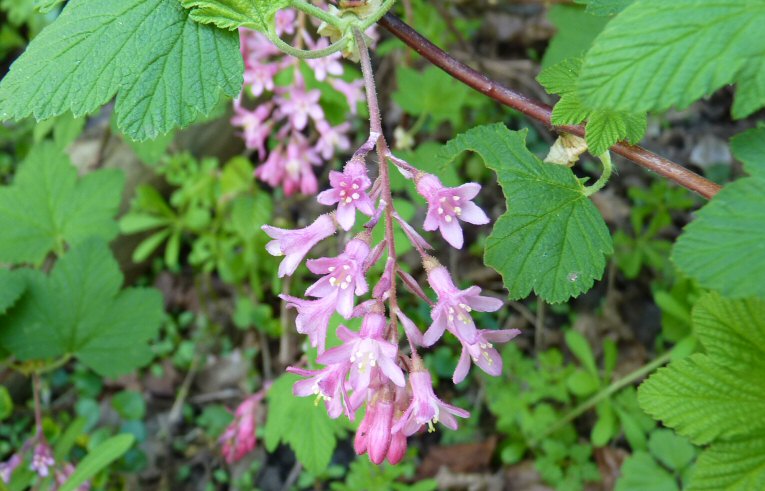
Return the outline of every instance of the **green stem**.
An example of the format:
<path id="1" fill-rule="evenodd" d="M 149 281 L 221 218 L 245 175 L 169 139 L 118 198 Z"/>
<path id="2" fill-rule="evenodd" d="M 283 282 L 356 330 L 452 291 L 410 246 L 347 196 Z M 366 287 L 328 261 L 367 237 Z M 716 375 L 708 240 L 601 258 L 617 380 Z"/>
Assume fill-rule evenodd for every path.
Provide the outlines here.
<path id="1" fill-rule="evenodd" d="M 308 14 L 336 27 L 343 27 L 343 23 L 341 19 L 322 9 L 304 0 L 290 0 L 290 6 Z"/>
<path id="2" fill-rule="evenodd" d="M 630 373 L 616 381 L 573 409 L 532 440 L 529 444 L 534 447 L 545 437 L 560 429 L 599 403 L 625 387 L 644 377 L 666 363 L 671 359 L 674 350 L 670 350 L 649 363 Z"/>
<path id="3" fill-rule="evenodd" d="M 272 27 L 269 29 L 268 36 L 269 39 L 277 48 L 286 53 L 297 58 L 304 59 L 309 59 L 322 58 L 344 49 L 349 39 L 345 36 L 338 41 L 325 48 L 316 50 L 305 50 L 296 48 L 288 44 L 280 38 Z"/>
<path id="4" fill-rule="evenodd" d="M 603 188 L 608 181 L 612 173 L 612 163 L 609 150 L 597 157 L 601 160 L 603 166 L 603 172 L 599 179 L 591 186 L 586 186 L 584 190 L 584 194 L 589 197 Z"/>

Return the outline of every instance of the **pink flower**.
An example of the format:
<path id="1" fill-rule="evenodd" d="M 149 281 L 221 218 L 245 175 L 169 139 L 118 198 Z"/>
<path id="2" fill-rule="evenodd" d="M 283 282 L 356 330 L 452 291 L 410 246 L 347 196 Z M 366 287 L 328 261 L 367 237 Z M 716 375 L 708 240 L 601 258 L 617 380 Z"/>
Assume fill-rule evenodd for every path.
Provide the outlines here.
<path id="1" fill-rule="evenodd" d="M 242 136 L 245 141 L 246 148 L 257 150 L 261 157 L 266 154 L 265 144 L 271 132 L 272 123 L 267 121 L 272 109 L 272 104 L 262 104 L 252 111 L 242 107 L 240 98 L 234 99 L 234 115 L 231 120 L 231 125 L 243 128 Z"/>
<path id="2" fill-rule="evenodd" d="M 306 61 L 310 67 L 314 70 L 314 74 L 317 80 L 324 81 L 328 75 L 339 76 L 343 74 L 343 67 L 339 60 L 341 59 L 341 55 L 339 52 L 328 56 L 315 59 L 307 59 Z M 329 42 L 327 38 L 321 37 L 316 43 L 310 42 L 308 46 L 312 49 L 322 49 L 329 46 Z"/>
<path id="3" fill-rule="evenodd" d="M 295 26 L 294 24 L 296 17 L 295 11 L 290 9 L 280 10 L 276 13 L 275 20 L 275 33 L 280 36 L 284 34 L 294 34 L 295 30 Z"/>
<path id="4" fill-rule="evenodd" d="M 301 229 L 289 230 L 266 225 L 261 227 L 273 240 L 266 245 L 267 252 L 275 256 L 285 256 L 279 266 L 278 276 L 292 275 L 307 253 L 319 242 L 334 234 L 336 230 L 335 220 L 331 214 L 325 214 L 320 216 L 309 226 Z"/>
<path id="5" fill-rule="evenodd" d="M 234 421 L 229 425 L 220 439 L 222 447 L 222 452 L 226 461 L 230 464 L 237 462 L 254 449 L 256 442 L 257 414 L 260 403 L 264 395 L 262 391 L 249 397 L 242 402 L 236 410 L 234 416 Z"/>
<path id="6" fill-rule="evenodd" d="M 55 461 L 51 450 L 47 443 L 40 441 L 35 445 L 30 465 L 30 469 L 36 473 L 41 477 L 44 478 L 48 476 L 50 472 L 49 468 L 55 465 Z"/>
<path id="7" fill-rule="evenodd" d="M 243 77 L 245 86 L 249 88 L 253 96 L 258 97 L 266 91 L 270 92 L 274 90 L 274 78 L 279 70 L 278 65 L 271 63 L 255 62 L 257 63 L 246 63 Z"/>
<path id="8" fill-rule="evenodd" d="M 346 122 L 332 128 L 326 120 L 319 120 L 316 125 L 319 134 L 319 138 L 315 145 L 315 149 L 321 156 L 325 160 L 330 160 L 334 154 L 336 149 L 347 151 L 350 147 L 350 140 L 346 134 L 350 128 L 350 123 Z"/>
<path id="9" fill-rule="evenodd" d="M 280 295 L 279 297 L 287 302 L 287 308 L 295 308 L 298 312 L 296 320 L 296 328 L 299 333 L 308 335 L 311 346 L 317 347 L 319 355 L 324 352 L 326 344 L 326 338 L 329 321 L 336 309 L 337 303 L 337 290 L 331 294 L 317 300 L 306 300 L 286 295 Z"/>
<path id="10" fill-rule="evenodd" d="M 308 270 L 316 274 L 325 275 L 306 290 L 306 295 L 317 297 L 326 297 L 333 294 L 337 302 L 336 307 L 337 311 L 347 319 L 351 316 L 354 305 L 354 295 L 360 296 L 368 292 L 368 287 L 363 266 L 370 252 L 369 246 L 365 240 L 356 237 L 347 244 L 343 253 L 334 258 L 322 258 L 307 261 Z"/>
<path id="11" fill-rule="evenodd" d="M 383 462 L 388 454 L 392 436 L 391 431 L 394 409 L 390 388 L 386 387 L 379 391 L 369 404 L 364 419 L 360 425 L 357 433 L 354 446 L 357 454 L 367 453 L 371 462 L 379 465 Z"/>
<path id="12" fill-rule="evenodd" d="M 462 350 L 460 359 L 453 375 L 453 382 L 457 384 L 463 381 L 469 370 L 471 359 L 477 365 L 486 373 L 493 376 L 499 376 L 502 371 L 502 358 L 492 343 L 504 343 L 509 341 L 521 333 L 519 329 L 510 329 L 508 330 L 478 330 L 475 341 L 476 342 L 470 343 L 460 338 L 462 345 Z"/>
<path id="13" fill-rule="evenodd" d="M 302 130 L 306 127 L 309 117 L 317 121 L 324 119 L 324 113 L 318 102 L 322 93 L 317 89 L 308 91 L 296 84 L 289 93 L 291 98 L 279 97 L 276 98 L 280 116 L 288 117 L 291 125 L 298 130 Z"/>
<path id="14" fill-rule="evenodd" d="M 308 378 L 296 382 L 293 387 L 293 394 L 302 397 L 316 395 L 317 401 L 324 400 L 329 416 L 333 419 L 339 417 L 343 410 L 343 406 L 349 407 L 345 385 L 345 381 L 350 365 L 349 363 L 337 363 L 320 370 L 307 370 L 295 367 L 288 367 L 286 371 Z M 347 410 L 347 414 L 352 420 L 352 414 Z"/>
<path id="15" fill-rule="evenodd" d="M 363 86 L 364 88 L 363 80 L 355 80 L 351 82 L 347 82 L 339 78 L 337 79 L 330 79 L 329 82 L 335 90 L 339 92 L 345 96 L 350 109 L 351 114 L 357 114 L 357 104 L 364 99 Z"/>
<path id="16" fill-rule="evenodd" d="M 11 477 L 16 468 L 21 464 L 23 459 L 19 453 L 14 453 L 7 461 L 0 463 L 0 480 L 7 484 L 10 483 Z"/>
<path id="17" fill-rule="evenodd" d="M 473 310 L 488 312 L 499 310 L 503 304 L 501 300 L 480 295 L 481 288 L 473 286 L 465 290 L 460 290 L 455 286 L 447 269 L 431 257 L 427 257 L 423 262 L 428 275 L 428 282 L 438 295 L 438 301 L 431 311 L 433 322 L 424 335 L 423 340 L 424 346 L 431 346 L 441 337 L 446 329 L 453 333 L 466 343 L 472 344 L 476 342 L 477 336 L 475 325 L 469 313 Z"/>
<path id="18" fill-rule="evenodd" d="M 480 192 L 480 185 L 473 183 L 467 183 L 455 188 L 444 187 L 436 176 L 422 173 L 416 176 L 416 190 L 428 201 L 428 209 L 423 228 L 429 231 L 439 229 L 445 240 L 454 247 L 460 249 L 463 244 L 463 237 L 462 230 L 457 219 L 477 225 L 487 224 L 490 220 L 484 212 L 471 201 Z"/>
<path id="19" fill-rule="evenodd" d="M 409 406 L 392 429 L 393 433 L 402 430 L 407 437 L 418 431 L 423 425 L 427 424 L 430 432 L 435 431 L 434 424 L 440 422 L 452 430 L 457 429 L 458 425 L 454 416 L 465 418 L 471 416 L 469 412 L 457 407 L 444 403 L 434 393 L 430 374 L 422 365 L 422 361 L 418 359 L 413 359 L 413 369 L 409 378 L 412 390 L 412 399 Z"/>
<path id="20" fill-rule="evenodd" d="M 365 394 L 370 385 L 373 372 L 378 370 L 389 380 L 399 386 L 405 386 L 405 379 L 402 371 L 397 363 L 398 347 L 382 338 L 386 325 L 386 319 L 380 312 L 370 312 L 365 316 L 358 334 L 341 325 L 336 332 L 343 344 L 327 351 L 317 358 L 317 363 L 328 364 L 333 364 L 349 362 L 351 366 L 351 384 L 355 394 Z"/>
<path id="21" fill-rule="evenodd" d="M 318 189 L 318 182 L 311 166 L 321 164 L 321 160 L 314 150 L 308 144 L 307 140 L 301 135 L 297 134 L 293 134 L 290 141 L 287 146 L 287 150 L 283 160 L 284 170 L 283 180 L 282 184 L 284 188 L 285 194 L 289 196 L 293 194 L 299 189 L 302 194 L 309 195 L 315 194 Z"/>
<path id="22" fill-rule="evenodd" d="M 348 230 L 355 224 L 356 209 L 369 216 L 374 215 L 374 207 L 366 191 L 371 185 L 364 163 L 352 159 L 346 165 L 343 172 L 331 171 L 329 177 L 331 188 L 319 194 L 317 200 L 322 204 L 330 206 L 338 202 L 337 215 L 338 222 L 344 230 Z"/>

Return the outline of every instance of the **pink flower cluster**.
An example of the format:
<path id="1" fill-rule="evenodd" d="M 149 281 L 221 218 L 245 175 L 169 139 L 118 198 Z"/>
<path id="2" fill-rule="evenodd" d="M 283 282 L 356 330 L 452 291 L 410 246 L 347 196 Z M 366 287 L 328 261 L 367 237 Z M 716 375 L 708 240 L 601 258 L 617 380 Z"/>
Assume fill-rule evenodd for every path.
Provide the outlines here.
<path id="1" fill-rule="evenodd" d="M 318 184 L 314 168 L 332 160 L 336 152 L 349 150 L 351 144 L 348 135 L 351 126 L 347 121 L 333 127 L 328 121 L 320 101 L 321 91 L 316 88 L 309 88 L 301 69 L 301 61 L 281 52 L 262 34 L 242 28 L 240 32 L 241 48 L 245 66 L 243 91 L 234 103 L 234 115 L 231 120 L 232 125 L 240 129 L 245 145 L 263 162 L 256 168 L 256 176 L 273 187 L 282 187 L 288 196 L 298 192 L 308 195 L 317 194 Z M 341 78 L 344 72 L 340 52 L 320 59 L 306 60 L 317 82 L 327 84 L 326 90 L 334 90 L 346 97 L 351 113 L 355 113 L 363 94 L 361 81 L 347 82 Z M 278 35 L 289 35 L 311 49 L 320 49 L 329 45 L 326 38 L 313 39 L 306 29 L 296 21 L 294 10 L 280 10 L 276 18 L 276 31 Z M 289 86 L 278 86 L 278 78 L 291 80 Z"/>
<path id="2" fill-rule="evenodd" d="M 239 405 L 234 414 L 234 420 L 226 429 L 220 438 L 220 442 L 223 455 L 226 461 L 230 464 L 237 462 L 254 449 L 257 441 L 256 437 L 257 421 L 260 404 L 265 394 L 265 389 L 248 397 Z"/>
<path id="3" fill-rule="evenodd" d="M 76 468 L 70 462 L 65 462 L 57 468 L 52 449 L 43 435 L 42 430 L 39 426 L 36 435 L 25 442 L 21 449 L 10 456 L 8 460 L 0 463 L 0 481 L 9 484 L 15 470 L 22 465 L 27 454 L 29 458 L 28 468 L 36 474 L 42 480 L 52 475 L 54 482 L 51 487 L 51 491 L 57 490 L 67 481 Z M 89 491 L 91 487 L 90 482 L 86 482 L 77 487 L 75 491 Z"/>
<path id="4" fill-rule="evenodd" d="M 431 247 L 413 226 L 402 219 L 385 199 L 380 177 L 373 183 L 367 173 L 366 156 L 376 145 L 380 135 L 373 134 L 367 143 L 356 152 L 341 172 L 330 172 L 330 187 L 317 196 L 319 203 L 336 208 L 304 228 L 293 231 L 264 225 L 263 230 L 273 239 L 266 247 L 271 254 L 284 257 L 279 268 L 279 276 L 291 275 L 314 246 L 336 233 L 338 228 L 348 231 L 352 229 L 360 212 L 368 218 L 363 230 L 348 241 L 338 256 L 306 260 L 307 269 L 320 277 L 300 297 L 281 295 L 287 306 L 297 310 L 296 327 L 318 351 L 317 368 L 288 367 L 288 371 L 304 377 L 294 385 L 294 395 L 315 397 L 324 402 L 329 415 L 334 418 L 344 415 L 353 421 L 361 407 L 366 406 L 365 414 L 359 425 L 354 443 L 357 454 L 367 453 L 372 463 L 399 462 L 407 450 L 407 437 L 423 429 L 434 431 L 436 422 L 456 430 L 457 419 L 470 416 L 467 411 L 444 402 L 434 392 L 432 379 L 416 349 L 436 344 L 447 331 L 461 343 L 462 352 L 453 376 L 454 384 L 465 379 L 472 363 L 490 375 L 499 376 L 502 370 L 502 360 L 494 344 L 508 341 L 519 334 L 519 330 L 487 330 L 476 327 L 471 312 L 495 312 L 504 305 L 501 300 L 481 294 L 481 289 L 475 285 L 463 290 L 456 286 L 450 272 L 425 250 Z M 481 225 L 489 222 L 489 217 L 473 202 L 481 188 L 473 182 L 454 188 L 445 187 L 436 176 L 424 173 L 382 150 L 381 155 L 399 167 L 403 174 L 412 180 L 416 189 L 427 201 L 428 206 L 423 229 L 438 230 L 447 242 L 458 249 L 463 246 L 462 222 Z M 392 227 L 397 224 L 419 252 L 428 283 L 438 299 L 432 302 L 414 277 L 400 269 L 389 243 Z M 432 322 L 424 334 L 398 306 L 396 285 L 398 278 L 409 290 L 430 304 Z M 346 319 L 361 318 L 361 326 L 358 333 L 341 324 L 336 333 L 342 344 L 327 349 L 326 342 L 330 320 L 335 313 Z M 381 275 L 373 287 L 369 284 L 372 269 L 388 251 Z M 386 228 L 386 240 L 372 244 L 372 230 L 383 222 Z M 405 350 L 399 347 L 399 324 L 407 341 Z"/>

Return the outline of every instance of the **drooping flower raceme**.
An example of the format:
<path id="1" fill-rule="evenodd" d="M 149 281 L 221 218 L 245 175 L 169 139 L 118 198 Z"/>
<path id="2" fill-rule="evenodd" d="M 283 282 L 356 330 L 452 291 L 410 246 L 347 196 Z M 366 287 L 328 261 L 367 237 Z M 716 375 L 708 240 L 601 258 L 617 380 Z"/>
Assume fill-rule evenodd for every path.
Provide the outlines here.
<path id="1" fill-rule="evenodd" d="M 481 294 L 480 287 L 457 288 L 451 272 L 435 259 L 431 244 L 396 211 L 390 183 L 389 164 L 395 165 L 427 201 L 424 230 L 439 231 L 447 243 L 459 249 L 464 243 L 462 224 L 484 225 L 490 220 L 474 201 L 479 200 L 480 185 L 471 183 L 446 188 L 436 176 L 423 172 L 391 154 L 385 141 L 379 115 L 371 114 L 370 136 L 340 171 L 330 171 L 328 187 L 317 196 L 318 203 L 332 208 L 309 227 L 292 231 L 268 226 L 263 229 L 274 239 L 266 247 L 271 254 L 286 256 L 279 268 L 280 276 L 291 275 L 315 245 L 336 232 L 337 227 L 349 232 L 357 225 L 362 231 L 354 236 L 340 236 L 325 247 L 337 250 L 317 259 L 307 259 L 307 268 L 318 277 L 301 296 L 281 295 L 287 307 L 296 310 L 296 327 L 318 351 L 314 366 L 309 359 L 287 369 L 303 378 L 293 385 L 294 395 L 323 401 L 332 419 L 344 415 L 353 421 L 365 407 L 354 441 L 355 452 L 367 455 L 373 463 L 398 463 L 406 453 L 408 437 L 424 429 L 434 431 L 437 423 L 456 430 L 459 418 L 467 418 L 469 413 L 440 399 L 434 392 L 432 379 L 417 350 L 434 345 L 447 331 L 461 343 L 462 352 L 452 380 L 457 384 L 466 378 L 472 363 L 490 375 L 500 375 L 503 362 L 494 345 L 516 337 L 519 331 L 479 329 L 471 312 L 495 312 L 503 306 L 502 300 Z M 275 110 L 293 130 L 315 124 L 321 136 L 313 149 L 324 158 L 333 147 L 342 148 L 347 142 L 345 127 L 322 122 L 316 100 L 299 80 L 296 94 L 282 94 L 276 87 Z M 437 297 L 435 303 L 417 278 L 418 273 L 405 270 L 397 255 L 396 239 L 408 240 L 421 259 L 428 284 Z M 404 288 L 431 306 L 432 323 L 424 334 L 406 313 L 402 295 Z M 339 70 L 332 60 L 311 63 L 318 79 L 325 79 L 339 90 L 355 90 L 353 85 L 330 77 Z M 355 36 L 367 88 L 374 84 L 362 34 L 356 31 Z M 346 320 L 335 331 L 339 345 L 328 345 L 330 320 L 337 314 Z M 371 179 L 367 166 L 367 157 L 376 147 L 380 168 Z M 272 164 L 264 174 L 275 182 L 287 179 L 278 174 L 283 164 Z M 326 24 L 322 30 L 332 37 L 342 36 Z M 357 224 L 358 211 L 365 216 L 363 225 Z M 358 330 L 351 329 L 355 318 L 361 322 Z M 308 42 L 309 46 L 326 46 L 326 42 Z M 380 105 L 370 103 L 370 114 Z M 383 239 L 373 239 L 381 228 Z M 366 96 L 375 97 L 371 87 Z"/>
<path id="2" fill-rule="evenodd" d="M 222 452 L 224 457 L 229 464 L 239 461 L 255 447 L 256 443 L 256 433 L 258 409 L 264 395 L 262 391 L 245 399 L 236 410 L 234 414 L 234 420 L 226 429 L 220 439 Z"/>

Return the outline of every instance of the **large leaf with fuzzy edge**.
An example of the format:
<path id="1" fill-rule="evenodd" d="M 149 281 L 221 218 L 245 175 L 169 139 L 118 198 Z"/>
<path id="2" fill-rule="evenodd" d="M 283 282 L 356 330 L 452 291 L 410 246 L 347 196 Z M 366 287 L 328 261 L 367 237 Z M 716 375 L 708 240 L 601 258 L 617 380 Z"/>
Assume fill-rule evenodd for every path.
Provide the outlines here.
<path id="1" fill-rule="evenodd" d="M 273 23 L 277 11 L 288 6 L 289 2 L 285 0 L 180 0 L 185 8 L 191 8 L 191 18 L 200 23 L 213 24 L 220 28 L 233 30 L 242 27 L 254 29 L 265 33 Z"/>

